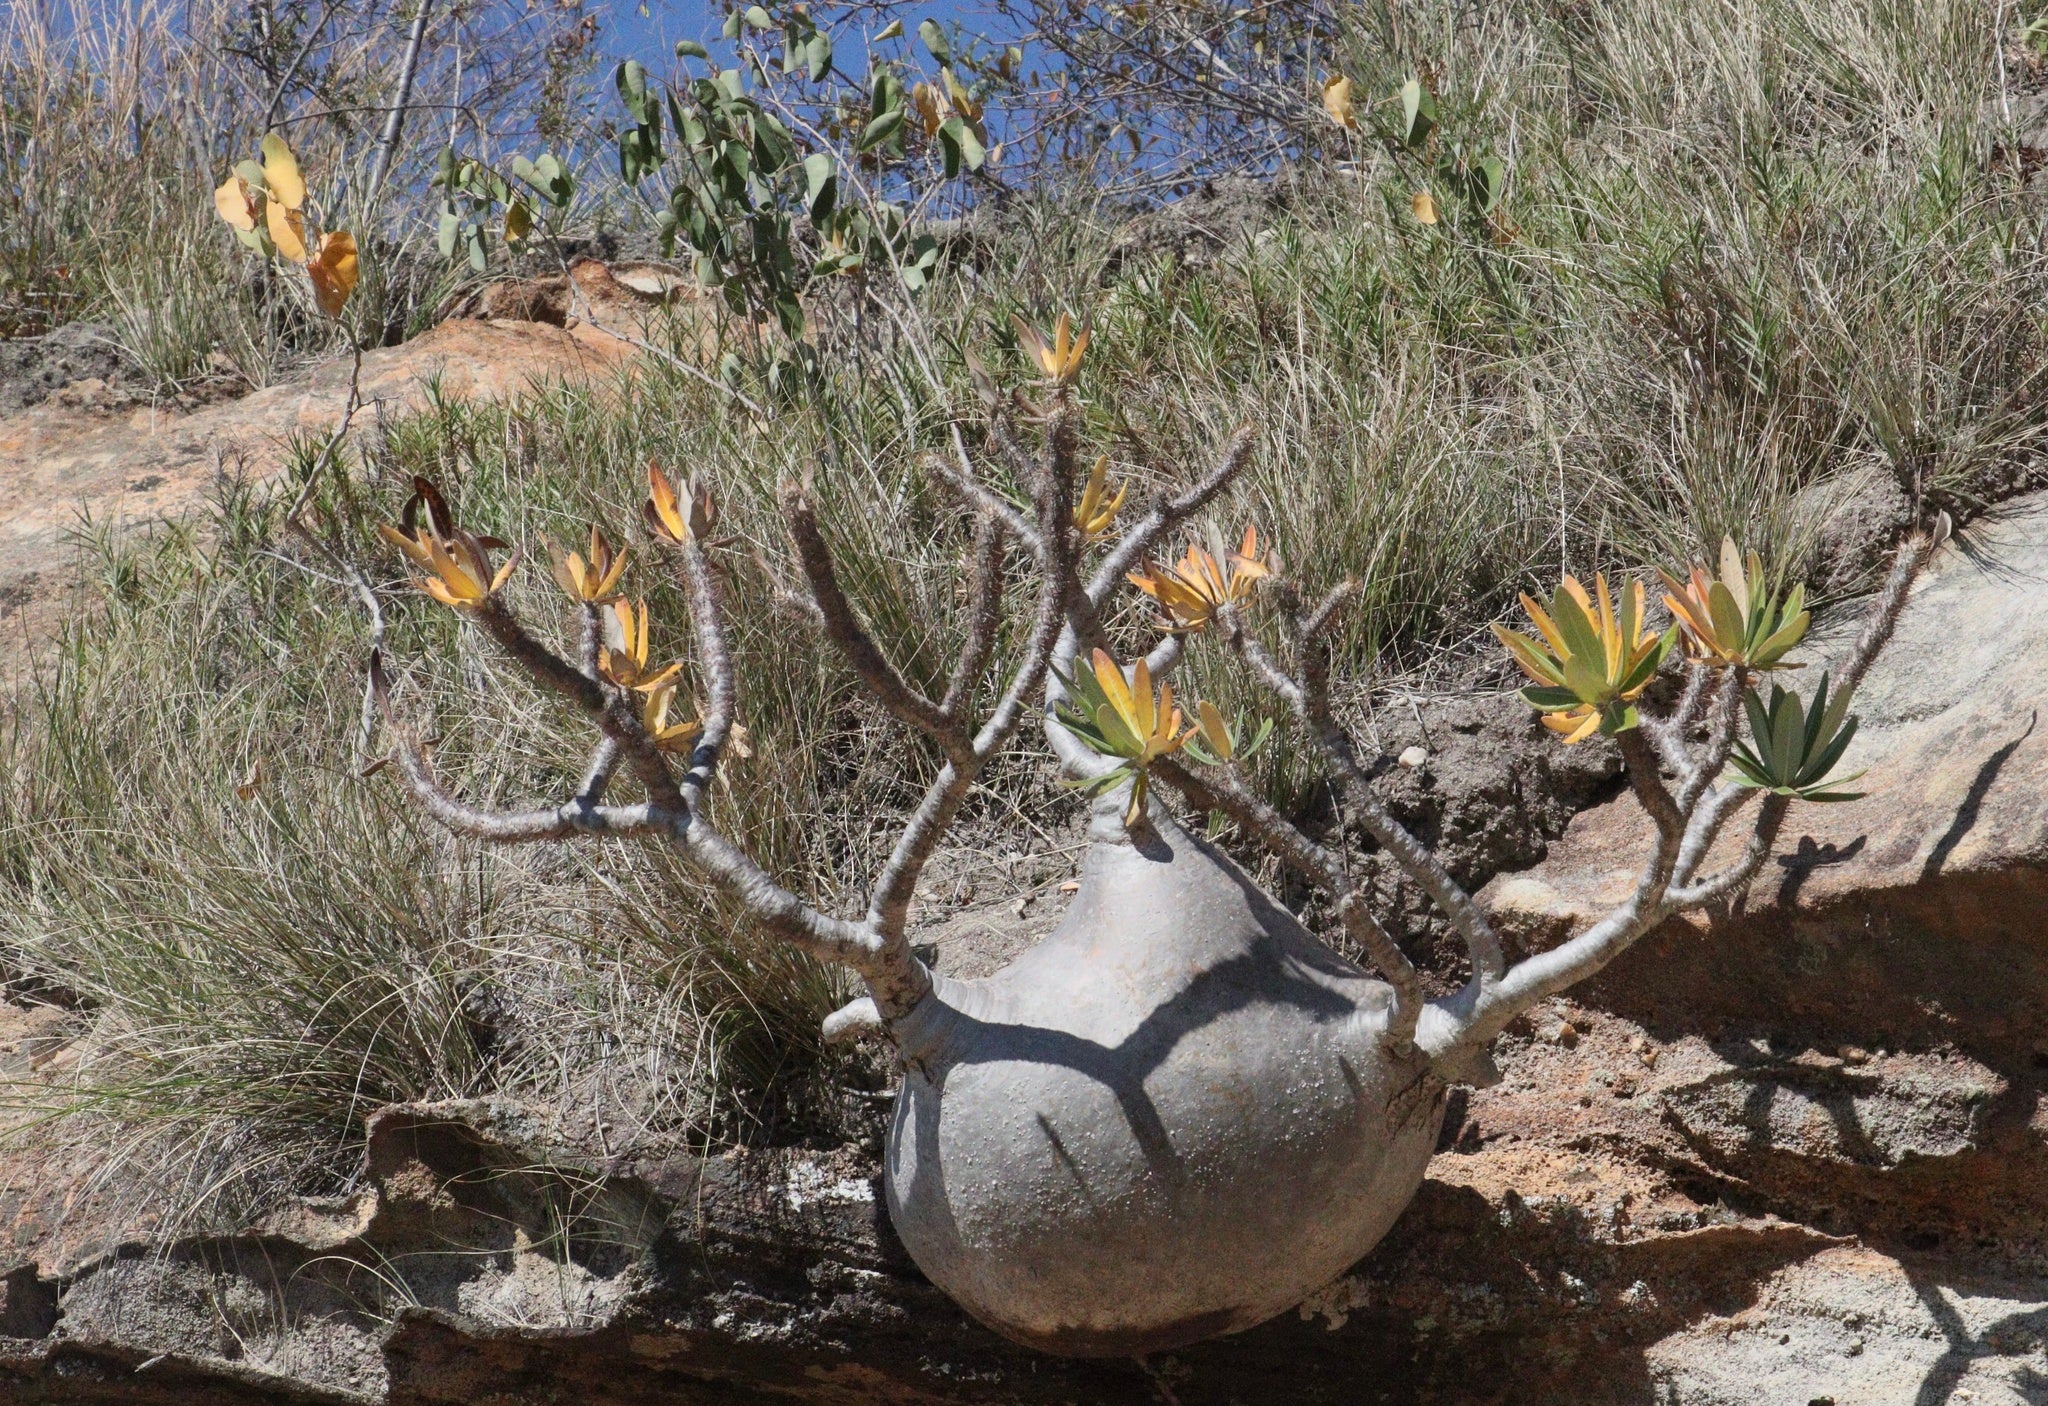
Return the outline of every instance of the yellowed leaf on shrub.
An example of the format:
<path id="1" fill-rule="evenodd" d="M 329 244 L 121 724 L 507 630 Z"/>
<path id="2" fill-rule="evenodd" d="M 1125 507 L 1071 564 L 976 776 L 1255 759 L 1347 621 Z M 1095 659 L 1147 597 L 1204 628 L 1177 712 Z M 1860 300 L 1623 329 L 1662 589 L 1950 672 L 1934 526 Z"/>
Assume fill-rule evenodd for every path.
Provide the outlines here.
<path id="1" fill-rule="evenodd" d="M 1337 74 L 1325 78 L 1322 87 L 1322 98 L 1326 111 L 1334 122 L 1348 129 L 1357 126 L 1353 103 L 1353 82 L 1345 75 Z"/>
<path id="2" fill-rule="evenodd" d="M 926 138 L 935 136 L 944 120 L 943 108 L 938 89 L 930 82 L 919 82 L 911 88 L 911 104 Z"/>
<path id="3" fill-rule="evenodd" d="M 345 231 L 330 232 L 322 238 L 315 255 L 307 264 L 307 270 L 320 310 L 330 317 L 339 318 L 359 279 L 359 255 L 353 236 Z"/>
<path id="4" fill-rule="evenodd" d="M 265 184 L 273 200 L 293 211 L 299 210 L 304 202 L 306 190 L 302 174 L 295 157 L 282 137 L 272 132 L 264 138 L 261 147 Z"/>
<path id="5" fill-rule="evenodd" d="M 533 222 L 531 208 L 522 200 L 514 200 L 507 208 L 505 217 L 504 236 L 507 242 L 515 243 L 525 239 L 532 229 Z"/>
<path id="6" fill-rule="evenodd" d="M 302 264 L 306 262 L 305 231 L 304 217 L 296 210 L 291 210 L 274 200 L 267 203 L 265 210 L 269 235 L 279 254 L 290 261 Z"/>
<path id="7" fill-rule="evenodd" d="M 230 174 L 226 181 L 215 190 L 214 198 L 217 211 L 224 220 L 239 232 L 252 232 L 256 229 L 261 213 L 262 200 L 239 175 Z"/>
<path id="8" fill-rule="evenodd" d="M 1431 192 L 1424 188 L 1415 192 L 1411 198 L 1411 209 L 1417 221 L 1426 225 L 1435 225 L 1438 221 L 1438 211 Z"/>

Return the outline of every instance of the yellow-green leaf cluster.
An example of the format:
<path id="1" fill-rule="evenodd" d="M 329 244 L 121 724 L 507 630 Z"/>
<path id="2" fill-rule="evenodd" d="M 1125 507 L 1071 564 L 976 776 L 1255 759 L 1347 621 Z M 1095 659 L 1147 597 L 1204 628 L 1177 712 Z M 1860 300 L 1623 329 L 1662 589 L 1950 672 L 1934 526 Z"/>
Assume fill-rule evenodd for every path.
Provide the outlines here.
<path id="1" fill-rule="evenodd" d="M 656 668 L 650 665 L 650 635 L 648 609 L 644 599 L 630 604 L 622 598 L 613 603 L 620 643 L 618 647 L 607 644 L 602 651 L 599 668 L 603 677 L 620 687 L 644 693 L 652 693 L 671 683 L 682 669 L 679 661 Z"/>
<path id="2" fill-rule="evenodd" d="M 599 529 L 592 526 L 589 543 L 589 561 L 576 552 L 564 552 L 551 542 L 547 544 L 552 558 L 554 578 L 571 599 L 580 603 L 594 605 L 612 604 L 618 599 L 617 588 L 626 564 L 627 554 L 625 550 L 614 551 Z"/>
<path id="3" fill-rule="evenodd" d="M 651 532 L 657 537 L 674 545 L 680 545 L 687 540 L 706 546 L 716 526 L 716 510 L 708 491 L 691 480 L 683 480 L 681 495 L 654 462 L 648 468 L 650 495 L 643 505 L 643 516 Z"/>
<path id="4" fill-rule="evenodd" d="M 1135 825 L 1144 814 L 1148 769 L 1153 762 L 1179 751 L 1199 730 L 1190 726 L 1183 731 L 1184 715 L 1175 702 L 1171 683 L 1161 682 L 1155 690 L 1147 664 L 1141 659 L 1133 665 L 1128 682 L 1122 668 L 1102 649 L 1092 651 L 1091 667 L 1060 678 L 1068 696 L 1055 709 L 1058 720 L 1095 753 L 1119 759 L 1122 765 L 1085 785 L 1089 795 L 1098 794 L 1130 779 L 1133 792 L 1124 818 L 1127 825 Z"/>
<path id="5" fill-rule="evenodd" d="M 1051 337 L 1013 314 L 1012 322 L 1026 356 L 1035 364 L 1047 380 L 1063 385 L 1072 382 L 1079 374 L 1091 335 L 1090 329 L 1085 323 L 1077 334 L 1073 332 L 1069 316 L 1062 312 Z"/>
<path id="6" fill-rule="evenodd" d="M 676 689 L 676 684 L 672 678 L 646 692 L 643 699 L 641 721 L 648 736 L 658 750 L 685 754 L 693 749 L 704 731 L 701 721 L 689 720 L 673 723 L 668 722 L 668 714 Z"/>
<path id="7" fill-rule="evenodd" d="M 424 525 L 409 533 L 388 524 L 379 526 L 380 534 L 403 552 L 414 563 L 427 569 L 428 575 L 414 579 L 415 585 L 441 603 L 458 608 L 474 608 L 486 603 L 506 582 L 520 562 L 520 553 L 515 549 L 501 567 L 493 568 L 489 551 L 504 544 L 495 538 L 479 537 L 457 527 L 445 536 Z"/>
<path id="8" fill-rule="evenodd" d="M 1224 607 L 1239 604 L 1251 598 L 1258 581 L 1270 575 L 1271 567 L 1260 551 L 1255 527 L 1248 524 L 1236 552 L 1227 551 L 1212 527 L 1207 546 L 1190 545 L 1177 565 L 1163 567 L 1146 560 L 1141 570 L 1129 574 L 1127 580 L 1158 603 L 1164 627 L 1179 634 L 1207 629 Z"/>
<path id="9" fill-rule="evenodd" d="M 1639 718 L 1633 702 L 1644 690 L 1677 640 L 1677 626 L 1660 636 L 1643 626 L 1645 593 L 1639 581 L 1624 588 L 1618 613 L 1603 574 L 1596 576 L 1597 604 L 1575 577 L 1566 576 L 1547 609 L 1526 593 L 1519 600 L 1542 638 L 1536 639 L 1495 624 L 1493 631 L 1534 685 L 1520 690 L 1523 699 L 1543 714 L 1542 722 L 1569 743 L 1577 743 L 1596 732 L 1611 734 L 1637 726 Z"/>
<path id="10" fill-rule="evenodd" d="M 1746 564 L 1731 537 L 1723 537 L 1718 580 L 1710 578 L 1703 567 L 1695 566 L 1683 582 L 1659 570 L 1669 590 L 1663 599 L 1681 629 L 1688 657 L 1711 667 L 1741 667 L 1756 671 L 1802 667 L 1785 661 L 1783 657 L 1805 637 L 1811 614 L 1804 609 L 1804 586 L 1796 585 L 1782 598 L 1764 588 L 1763 566 L 1757 552 L 1748 552 Z"/>

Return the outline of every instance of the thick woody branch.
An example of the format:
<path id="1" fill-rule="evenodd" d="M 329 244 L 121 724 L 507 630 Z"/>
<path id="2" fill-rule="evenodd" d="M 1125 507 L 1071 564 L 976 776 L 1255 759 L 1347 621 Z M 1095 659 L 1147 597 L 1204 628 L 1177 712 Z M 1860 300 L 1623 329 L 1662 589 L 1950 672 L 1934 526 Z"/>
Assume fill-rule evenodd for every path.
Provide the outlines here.
<path id="1" fill-rule="evenodd" d="M 1618 733 L 1615 739 L 1622 754 L 1628 782 L 1638 802 L 1653 821 L 1661 836 L 1674 841 L 1684 831 L 1686 818 L 1661 776 L 1658 754 L 1639 727 Z"/>
<path id="2" fill-rule="evenodd" d="M 1470 895 L 1449 875 L 1435 855 L 1389 812 L 1373 790 L 1348 734 L 1336 720 L 1327 693 L 1327 657 L 1317 641 L 1328 628 L 1336 606 L 1326 599 L 1312 633 L 1306 621 L 1297 622 L 1296 633 L 1304 642 L 1298 656 L 1299 675 L 1291 674 L 1248 632 L 1235 611 L 1225 611 L 1223 636 L 1240 653 L 1262 681 L 1284 700 L 1318 746 L 1353 815 L 1396 862 L 1419 885 L 1459 931 L 1472 962 L 1475 985 L 1496 979 L 1506 966 L 1497 935 Z"/>
<path id="3" fill-rule="evenodd" d="M 429 754 L 413 729 L 398 719 L 391 698 L 380 651 L 372 651 L 368 672 L 371 697 L 399 745 L 395 761 L 413 793 L 427 814 L 455 834 L 496 843 L 521 843 L 564 839 L 580 834 L 643 835 L 669 830 L 674 816 L 650 805 L 614 807 L 597 804 L 594 796 L 583 794 L 560 807 L 514 812 L 487 811 L 458 800 L 439 782 Z"/>
<path id="4" fill-rule="evenodd" d="M 1888 576 L 1866 613 L 1865 622 L 1845 662 L 1836 673 L 1834 686 L 1836 693 L 1853 690 L 1889 640 L 1908 599 L 1913 582 L 1950 531 L 1945 513 L 1934 529 L 1916 533 L 1900 547 Z"/>
<path id="5" fill-rule="evenodd" d="M 897 953 L 868 926 L 823 914 L 774 881 L 770 875 L 699 815 L 691 814 L 673 832 L 685 855 L 738 902 L 765 930 L 816 957 L 850 967 L 864 979 L 883 1015 L 893 1017 L 905 1013 L 930 990 L 929 972 L 905 949 Z"/>
<path id="6" fill-rule="evenodd" d="M 1689 818 L 1702 797 L 1722 772 L 1733 749 L 1741 719 L 1741 701 L 1747 680 L 1745 670 L 1731 667 L 1720 680 L 1713 699 L 1713 707 L 1705 749 L 1683 776 L 1676 803 L 1681 813 Z"/>
<path id="7" fill-rule="evenodd" d="M 593 682 L 598 681 L 604 636 L 602 607 L 585 602 L 581 607 L 580 664 L 583 675 Z"/>
<path id="8" fill-rule="evenodd" d="M 1301 641 L 1305 644 L 1313 643 L 1323 638 L 1334 625 L 1343 610 L 1360 588 L 1360 583 L 1354 578 L 1348 578 L 1329 591 L 1315 607 L 1299 617 L 1296 626 Z"/>
<path id="9" fill-rule="evenodd" d="M 1675 887 L 1688 884 L 1715 844 L 1726 821 L 1755 793 L 1748 788 L 1730 786 L 1709 791 L 1688 816 L 1684 832 L 1671 868 L 1671 882 Z"/>
<path id="10" fill-rule="evenodd" d="M 624 748 L 617 739 L 607 736 L 601 739 L 585 769 L 584 778 L 578 790 L 576 799 L 579 803 L 594 805 L 601 801 L 623 757 Z"/>
<path id="11" fill-rule="evenodd" d="M 1685 686 L 1669 717 L 1660 719 L 1645 717 L 1642 725 L 1656 747 L 1663 765 L 1681 778 L 1691 771 L 1693 763 L 1687 743 L 1687 735 L 1696 722 L 1706 697 L 1706 681 L 1712 671 L 1695 662 L 1688 662 Z"/>
<path id="12" fill-rule="evenodd" d="M 695 537 L 687 536 L 675 546 L 696 642 L 698 671 L 707 695 L 701 733 L 680 786 L 694 810 L 714 777 L 734 720 L 736 691 L 730 654 L 723 629 L 723 588 Z"/>
<path id="13" fill-rule="evenodd" d="M 953 757 L 967 745 L 964 731 L 937 702 L 909 683 L 887 659 L 859 621 L 836 576 L 831 556 L 810 504 L 795 485 L 786 485 L 782 499 L 785 517 L 813 598 L 821 610 L 826 634 L 855 673 L 893 717 L 933 738 Z"/>
<path id="14" fill-rule="evenodd" d="M 1002 621 L 1003 562 L 1006 546 L 1004 529 L 997 518 L 984 514 L 977 517 L 973 547 L 966 634 L 944 697 L 939 704 L 940 712 L 951 722 L 957 724 L 971 701 L 994 646 Z"/>
<path id="15" fill-rule="evenodd" d="M 656 806 L 669 811 L 683 811 L 685 804 L 667 760 L 647 735 L 636 714 L 623 697 L 594 678 L 587 677 L 529 634 L 506 605 L 494 595 L 469 612 L 483 630 L 538 681 L 556 689 L 587 714 L 605 735 L 619 744 L 624 757 Z"/>
<path id="16" fill-rule="evenodd" d="M 1071 513 L 1065 476 L 1056 462 L 1049 465 L 1038 501 L 1040 520 L 1037 533 L 1040 580 L 1035 616 L 1024 656 L 1003 695 L 963 754 L 950 758 L 928 788 L 918 809 L 907 823 L 875 883 L 870 902 L 869 921 L 885 942 L 908 949 L 903 934 L 910 902 L 922 869 L 990 759 L 1011 736 L 1023 716 L 1026 700 L 1043 690 L 1055 642 L 1061 638 L 1067 603 L 1076 590 L 1075 561 L 1068 524 Z"/>
<path id="17" fill-rule="evenodd" d="M 987 487 L 973 472 L 956 427 L 954 434 L 957 461 L 936 453 L 927 454 L 921 462 L 945 480 L 971 509 L 996 519 L 1014 536 L 1034 549 L 1039 546 L 1034 521 L 1016 505 Z"/>
<path id="18" fill-rule="evenodd" d="M 1790 805 L 1790 798 L 1776 794 L 1766 796 L 1751 835 L 1736 863 L 1720 873 L 1681 888 L 1673 888 L 1666 896 L 1666 905 L 1674 913 L 1708 905 L 1734 895 L 1746 888 L 1772 851 Z"/>

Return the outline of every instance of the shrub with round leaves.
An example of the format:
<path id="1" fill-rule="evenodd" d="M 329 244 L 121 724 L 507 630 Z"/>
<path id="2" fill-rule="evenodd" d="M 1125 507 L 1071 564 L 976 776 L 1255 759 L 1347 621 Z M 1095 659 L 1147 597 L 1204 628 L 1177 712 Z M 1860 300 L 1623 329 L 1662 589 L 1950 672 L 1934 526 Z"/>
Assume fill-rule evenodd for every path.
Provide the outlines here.
<path id="1" fill-rule="evenodd" d="M 315 301 L 326 317 L 339 318 L 360 278 L 360 254 L 352 234 L 339 229 L 310 237 L 306 210 L 307 186 L 295 156 L 283 138 L 272 132 L 261 143 L 262 162 L 240 161 L 213 194 L 216 211 L 246 247 L 264 255 L 280 257 L 305 268 Z"/>

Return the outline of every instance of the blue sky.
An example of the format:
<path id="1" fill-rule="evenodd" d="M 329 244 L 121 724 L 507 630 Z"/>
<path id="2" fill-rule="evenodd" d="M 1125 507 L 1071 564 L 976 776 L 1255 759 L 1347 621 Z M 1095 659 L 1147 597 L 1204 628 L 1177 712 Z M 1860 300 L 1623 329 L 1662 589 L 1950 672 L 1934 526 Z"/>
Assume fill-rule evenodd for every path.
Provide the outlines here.
<path id="1" fill-rule="evenodd" d="M 594 8 L 605 28 L 601 43 L 615 57 L 636 57 L 644 61 L 672 58 L 674 41 L 685 38 L 708 42 L 718 39 L 726 11 L 713 0 L 643 0 L 630 0 L 597 0 Z M 930 16 L 944 22 L 956 20 L 975 29 L 979 18 L 975 0 L 928 0 L 892 7 L 912 35 L 919 21 Z"/>

